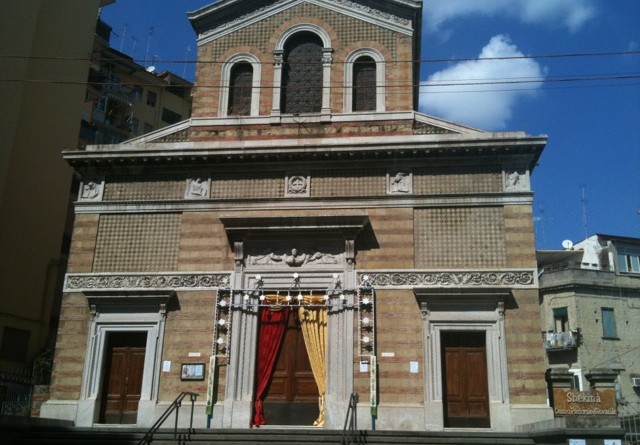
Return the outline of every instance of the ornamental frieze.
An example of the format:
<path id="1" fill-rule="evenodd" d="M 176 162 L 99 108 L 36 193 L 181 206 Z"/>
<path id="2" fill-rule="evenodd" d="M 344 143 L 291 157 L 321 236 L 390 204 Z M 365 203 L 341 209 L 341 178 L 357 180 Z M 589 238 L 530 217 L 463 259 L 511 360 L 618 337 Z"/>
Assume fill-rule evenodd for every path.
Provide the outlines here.
<path id="1" fill-rule="evenodd" d="M 429 286 L 438 287 L 530 287 L 536 286 L 535 274 L 533 270 L 524 271 L 466 271 L 424 272 L 418 271 L 396 272 L 358 272 L 358 283 L 362 284 L 366 281 L 364 277 L 368 277 L 368 281 L 373 288 L 396 287 L 425 287 Z"/>
<path id="2" fill-rule="evenodd" d="M 229 287 L 230 273 L 210 274 L 186 274 L 67 274 L 65 281 L 64 291 L 69 292 L 123 290 L 158 290 L 162 289 L 175 290 L 203 290 Z"/>

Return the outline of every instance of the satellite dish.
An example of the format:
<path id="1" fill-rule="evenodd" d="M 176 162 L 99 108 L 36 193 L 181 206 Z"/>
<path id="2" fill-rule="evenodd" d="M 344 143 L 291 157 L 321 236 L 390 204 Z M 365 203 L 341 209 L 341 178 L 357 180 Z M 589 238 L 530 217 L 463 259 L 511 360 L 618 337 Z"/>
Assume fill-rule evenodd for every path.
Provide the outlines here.
<path id="1" fill-rule="evenodd" d="M 149 66 L 146 70 L 151 73 L 155 72 L 156 68 L 156 67 L 152 65 L 153 66 Z"/>
<path id="2" fill-rule="evenodd" d="M 573 242 L 570 240 L 564 240 L 562 243 L 563 248 L 566 249 L 571 249 L 573 246 Z"/>

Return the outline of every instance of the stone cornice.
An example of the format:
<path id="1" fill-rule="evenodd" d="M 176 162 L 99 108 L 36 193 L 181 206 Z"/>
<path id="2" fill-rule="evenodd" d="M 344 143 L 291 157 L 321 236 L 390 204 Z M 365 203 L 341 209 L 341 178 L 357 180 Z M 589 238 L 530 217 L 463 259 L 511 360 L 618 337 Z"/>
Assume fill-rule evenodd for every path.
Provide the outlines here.
<path id="1" fill-rule="evenodd" d="M 201 290 L 215 290 L 229 287 L 231 272 L 205 273 L 180 273 L 68 273 L 65 278 L 64 292 L 116 291 L 165 290 L 179 291 L 184 290 L 196 291 Z"/>
<path id="2" fill-rule="evenodd" d="M 357 284 L 362 285 L 366 283 L 364 277 L 368 276 L 368 283 L 375 288 L 406 289 L 426 288 L 441 289 L 497 289 L 526 288 L 530 289 L 538 287 L 536 269 L 503 269 L 496 270 L 357 270 Z M 65 279 L 64 292 L 91 292 L 156 291 L 166 290 L 181 291 L 215 290 L 229 287 L 231 272 L 205 273 L 180 273 L 68 273 Z"/>
<path id="3" fill-rule="evenodd" d="M 413 25 L 411 20 L 348 0 L 338 0 L 334 2 L 323 0 L 280 0 L 241 15 L 229 19 L 224 23 L 212 24 L 211 17 L 224 15 L 219 13 L 222 8 L 229 8 L 235 2 L 229 2 L 214 4 L 188 14 L 189 18 L 198 34 L 197 45 L 202 45 L 275 15 L 300 4 L 306 2 L 338 12 L 404 34 L 411 35 L 413 31 Z M 207 20 L 211 24 L 202 26 Z M 207 26 L 211 29 L 202 29 Z M 410 5 L 414 7 L 418 5 Z"/>
<path id="4" fill-rule="evenodd" d="M 342 197 L 333 199 L 327 198 L 303 198 L 298 200 L 266 199 L 258 199 L 247 201 L 190 200 L 134 202 L 75 202 L 75 213 L 95 214 L 118 213 L 143 213 L 197 211 L 227 211 L 286 210 L 294 206 L 299 209 L 314 210 L 339 209 L 368 209 L 372 207 L 381 208 L 481 206 L 526 205 L 531 205 L 533 201 L 533 196 L 531 192 L 513 192 L 511 193 L 479 194 L 473 196 L 465 195 L 403 196 L 373 197 L 369 198 L 355 197 L 351 199 Z"/>
<path id="5" fill-rule="evenodd" d="M 358 270 L 357 275 L 357 283 L 362 285 L 365 281 L 364 277 L 368 276 L 368 282 L 375 288 L 413 289 L 417 288 L 462 289 L 493 289 L 500 288 L 504 289 L 519 288 L 533 289 L 538 287 L 537 274 L 535 269 L 498 269 L 494 270 L 404 270 L 391 271 L 371 270 Z"/>

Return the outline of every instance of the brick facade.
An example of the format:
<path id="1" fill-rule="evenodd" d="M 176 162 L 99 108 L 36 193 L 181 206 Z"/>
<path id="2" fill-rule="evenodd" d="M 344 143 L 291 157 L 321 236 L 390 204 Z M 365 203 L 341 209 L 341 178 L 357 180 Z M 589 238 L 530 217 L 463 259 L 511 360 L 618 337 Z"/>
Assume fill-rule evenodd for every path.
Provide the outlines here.
<path id="1" fill-rule="evenodd" d="M 531 420 L 548 418 L 543 360 L 540 345 L 529 175 L 547 140 L 518 133 L 487 133 L 414 113 L 414 65 L 410 62 L 419 52 L 419 3 L 387 1 L 388 10 L 366 13 L 358 2 L 278 2 L 259 10 L 265 17 L 252 16 L 251 2 L 233 1 L 215 4 L 192 18 L 200 34 L 193 122 L 128 147 L 127 152 L 106 148 L 67 156 L 83 177 L 104 180 L 101 198 L 78 203 L 52 389 L 52 401 L 66 401 L 78 424 L 91 425 L 98 416 L 101 392 L 99 371 L 83 376 L 83 366 L 100 358 L 110 334 L 131 328 L 159 338 L 163 348 L 148 342 L 138 424 L 150 422 L 181 390 L 201 393 L 199 421 L 205 421 L 204 403 L 212 402 L 210 422 L 216 427 L 246 428 L 253 409 L 258 328 L 257 311 L 245 302 L 244 294 L 257 299 L 261 283 L 273 293 L 290 291 L 294 271 L 308 293 L 346 293 L 344 306 L 329 313 L 326 428 L 340 428 L 350 392 L 359 392 L 362 405 L 368 404 L 370 376 L 359 364 L 376 354 L 381 429 L 444 429 L 446 424 L 442 382 L 440 333 L 474 331 L 486 338 L 485 354 L 492 384 L 487 399 L 490 428 L 504 432 L 527 420 L 514 414 L 516 405 Z M 300 23 L 322 31 L 331 42 L 329 110 L 300 117 L 273 113 L 274 47 L 284 33 Z M 360 48 L 376 50 L 385 60 L 385 110 L 344 114 L 345 58 Z M 254 55 L 262 65 L 258 115 L 238 117 L 219 116 L 224 62 L 240 52 Z M 364 304 L 355 300 L 361 291 L 371 292 L 366 277 L 375 275 L 375 350 L 361 356 L 364 341 L 357 317 Z M 190 381 L 180 379 L 181 363 L 206 363 L 206 380 Z M 510 190 L 504 176 L 515 173 L 523 175 L 522 187 Z M 121 164 L 105 163 L 96 171 L 95 157 L 111 156 Z M 299 262 L 285 259 L 299 248 Z M 216 368 L 209 369 L 210 354 L 216 354 Z M 202 187 L 192 194 L 189 186 L 194 180 Z M 93 346 L 86 348 L 90 329 Z M 234 9 L 243 2 L 247 11 Z"/>

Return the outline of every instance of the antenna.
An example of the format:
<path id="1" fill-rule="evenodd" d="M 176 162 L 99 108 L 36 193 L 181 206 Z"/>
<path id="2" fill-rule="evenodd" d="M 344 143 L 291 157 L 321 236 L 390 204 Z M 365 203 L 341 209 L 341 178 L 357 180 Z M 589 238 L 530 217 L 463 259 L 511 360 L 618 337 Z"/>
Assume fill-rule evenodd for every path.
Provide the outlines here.
<path id="1" fill-rule="evenodd" d="M 137 45 L 138 39 L 134 36 L 131 37 L 132 41 L 132 45 L 131 56 L 134 57 L 135 57 L 135 52 Z"/>
<path id="2" fill-rule="evenodd" d="M 125 23 L 124 25 L 122 37 L 121 36 L 120 52 L 122 52 L 124 43 L 128 28 L 128 23 Z"/>
<path id="3" fill-rule="evenodd" d="M 186 72 L 187 63 L 191 50 L 190 45 L 188 45 L 185 49 L 185 57 L 183 66 L 183 70 L 182 77 L 185 78 Z"/>
<path id="4" fill-rule="evenodd" d="M 585 240 L 588 236 L 587 211 L 586 189 L 586 184 L 582 184 L 584 185 L 581 185 L 582 196 L 581 203 L 582 201 L 583 222 L 583 226 L 584 228 Z"/>
<path id="5" fill-rule="evenodd" d="M 546 242 L 545 221 L 551 221 L 554 219 L 545 217 L 545 215 L 542 201 L 538 201 L 538 215 L 533 218 L 534 222 L 539 222 L 540 231 L 542 243 L 545 244 Z"/>
<path id="6" fill-rule="evenodd" d="M 147 61 L 149 53 L 151 39 L 154 31 L 154 27 L 152 26 L 150 26 L 148 33 L 148 39 L 144 62 L 146 65 Z"/>

